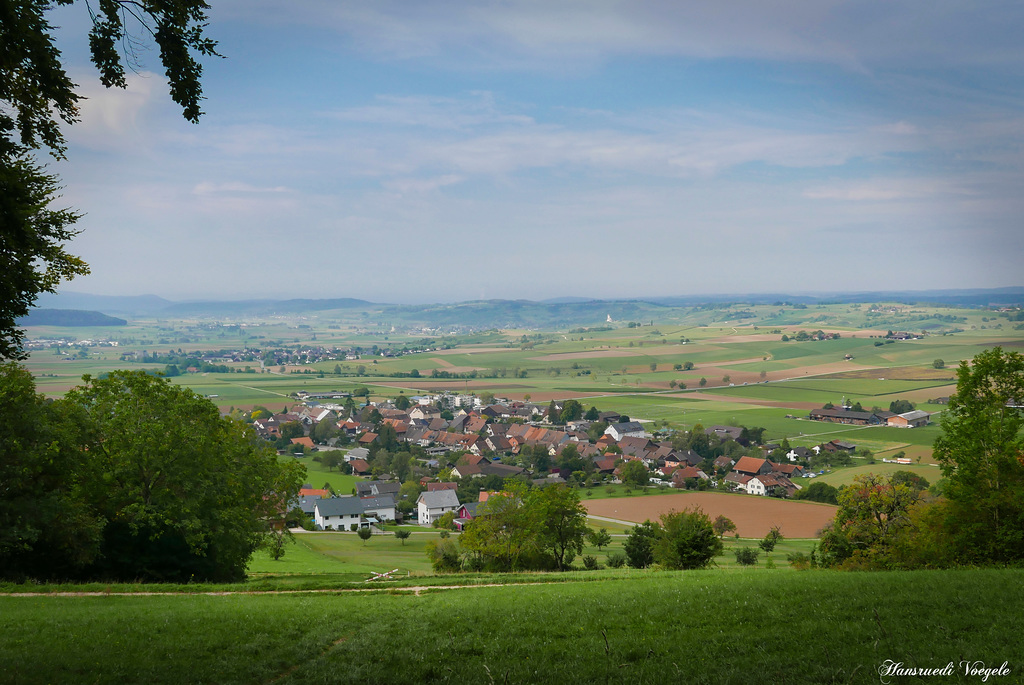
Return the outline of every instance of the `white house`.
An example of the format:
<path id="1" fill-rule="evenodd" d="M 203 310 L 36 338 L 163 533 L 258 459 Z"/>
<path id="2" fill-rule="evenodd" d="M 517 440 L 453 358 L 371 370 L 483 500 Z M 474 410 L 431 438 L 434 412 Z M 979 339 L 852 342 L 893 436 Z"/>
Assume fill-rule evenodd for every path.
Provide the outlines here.
<path id="1" fill-rule="evenodd" d="M 605 430 L 605 434 L 610 435 L 613 439 L 617 441 L 621 440 L 625 437 L 645 437 L 645 432 L 641 423 L 634 421 L 612 424 Z"/>
<path id="2" fill-rule="evenodd" d="M 370 454 L 368 448 L 360 447 L 356 447 L 348 451 L 345 456 L 345 461 L 350 462 L 357 459 L 361 459 L 365 460 L 369 459 Z"/>
<path id="3" fill-rule="evenodd" d="M 456 492 L 452 489 L 422 492 L 417 500 L 418 512 L 418 520 L 421 525 L 431 525 L 438 518 L 449 511 L 456 511 L 460 505 Z"/>
<path id="4" fill-rule="evenodd" d="M 362 498 L 363 512 L 366 516 L 373 516 L 381 520 L 395 521 L 396 517 L 395 497 L 389 493 L 376 496 Z"/>
<path id="5" fill-rule="evenodd" d="M 351 525 L 368 525 L 361 522 L 364 511 L 363 501 L 359 498 L 351 496 L 316 500 L 314 514 L 314 521 L 318 529 L 346 531 L 351 529 Z"/>

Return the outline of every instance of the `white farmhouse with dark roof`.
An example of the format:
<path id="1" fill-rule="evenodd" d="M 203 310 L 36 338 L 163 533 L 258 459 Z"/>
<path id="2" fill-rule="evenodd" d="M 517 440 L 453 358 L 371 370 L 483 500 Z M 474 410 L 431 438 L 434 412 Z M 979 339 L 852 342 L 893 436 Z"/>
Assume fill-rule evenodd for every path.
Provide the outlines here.
<path id="1" fill-rule="evenodd" d="M 456 492 L 452 490 L 435 490 L 421 493 L 417 501 L 418 513 L 418 520 L 421 525 L 430 525 L 448 511 L 456 511 L 460 505 Z"/>

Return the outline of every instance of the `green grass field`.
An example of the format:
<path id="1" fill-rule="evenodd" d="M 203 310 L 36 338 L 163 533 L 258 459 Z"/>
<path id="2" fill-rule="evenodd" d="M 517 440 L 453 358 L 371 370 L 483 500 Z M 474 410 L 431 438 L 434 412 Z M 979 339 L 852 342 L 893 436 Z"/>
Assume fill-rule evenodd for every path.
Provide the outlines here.
<path id="1" fill-rule="evenodd" d="M 931 669 L 970 660 L 995 668 L 1005 663 L 1011 675 L 991 678 L 987 682 L 1019 682 L 1024 664 L 1018 642 L 1024 595 L 1018 591 L 1024 576 L 1019 570 L 865 573 L 736 570 L 731 572 L 636 572 L 616 579 L 399 593 L 244 594 L 131 597 L 0 597 L 0 664 L 6 683 L 19 684 L 67 682 L 252 683 L 491 683 L 879 683 L 878 668 L 888 659 Z M 982 679 L 959 674 L 935 682 L 976 683 Z"/>

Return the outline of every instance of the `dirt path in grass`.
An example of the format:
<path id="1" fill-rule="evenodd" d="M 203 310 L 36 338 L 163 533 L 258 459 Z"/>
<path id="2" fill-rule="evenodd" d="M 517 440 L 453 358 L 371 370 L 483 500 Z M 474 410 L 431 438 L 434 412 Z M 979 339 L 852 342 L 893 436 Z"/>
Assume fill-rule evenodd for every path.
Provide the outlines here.
<path id="1" fill-rule="evenodd" d="M 186 592 L 80 592 L 0 593 L 0 597 L 141 597 L 164 596 L 219 596 L 244 595 L 324 594 L 375 592 L 383 591 L 390 592 L 405 592 L 419 596 L 423 591 L 445 589 L 467 589 L 491 587 L 503 587 L 517 585 L 535 585 L 539 583 L 491 583 L 487 584 L 455 585 L 390 586 L 382 587 L 297 590 L 268 590 L 264 591 L 254 590 Z"/>

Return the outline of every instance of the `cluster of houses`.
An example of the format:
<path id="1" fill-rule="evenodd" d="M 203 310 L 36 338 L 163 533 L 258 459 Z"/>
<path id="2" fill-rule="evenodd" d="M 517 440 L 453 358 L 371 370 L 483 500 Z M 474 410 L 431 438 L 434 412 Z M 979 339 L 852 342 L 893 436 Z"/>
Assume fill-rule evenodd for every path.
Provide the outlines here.
<path id="1" fill-rule="evenodd" d="M 857 446 L 837 439 L 811 448 L 795 447 L 773 461 L 767 456 L 780 454 L 777 444 L 764 444 L 758 456 L 718 457 L 708 469 L 709 462 L 692 450 L 674 448 L 671 442 L 653 440 L 639 421 L 622 421 L 616 412 L 604 412 L 597 418 L 608 426 L 594 443 L 591 420 L 570 421 L 563 427 L 544 422 L 546 408 L 518 401 L 460 410 L 449 420 L 434 406 L 417 404 L 401 410 L 386 402 L 375 406 L 381 417 L 378 424 L 363 423 L 353 419 L 339 420 L 334 413 L 315 404 L 297 407 L 287 413 L 255 420 L 254 425 L 261 435 L 271 438 L 280 435 L 281 426 L 292 421 L 311 428 L 322 421 L 331 421 L 357 443 L 343 455 L 355 475 L 372 477 L 370 462 L 374 443 L 380 439 L 381 426 L 390 426 L 397 440 L 420 445 L 428 457 L 423 464 L 431 474 L 446 467 L 456 479 L 489 477 L 531 477 L 528 469 L 515 464 L 517 455 L 529 447 L 534 458 L 541 451 L 554 458 L 571 445 L 580 459 L 591 461 L 595 475 L 615 482 L 628 462 L 641 461 L 655 484 L 684 488 L 710 486 L 724 482 L 734 489 L 751 495 L 789 497 L 801 488 L 794 480 L 816 476 L 805 465 L 822 452 L 853 454 Z M 327 491 L 303 489 L 298 505 L 311 516 L 319 530 L 350 530 L 400 518 L 397 505 L 400 483 L 377 480 L 360 482 L 354 497 L 329 497 Z M 429 525 L 449 511 L 457 512 L 457 521 L 472 518 L 478 503 L 459 503 L 455 483 L 439 483 L 430 475 L 420 479 L 424 490 L 415 504 L 420 525 Z M 709 426 L 704 432 L 719 442 L 740 439 L 743 428 L 728 426 Z M 554 468 L 547 476 L 533 480 L 538 485 L 567 481 L 571 475 Z M 928 417 L 924 411 L 886 417 L 906 421 L 909 426 Z M 846 418 L 860 419 L 859 415 L 874 413 L 839 410 Z M 296 437 L 291 441 L 313 448 L 310 437 Z"/>

